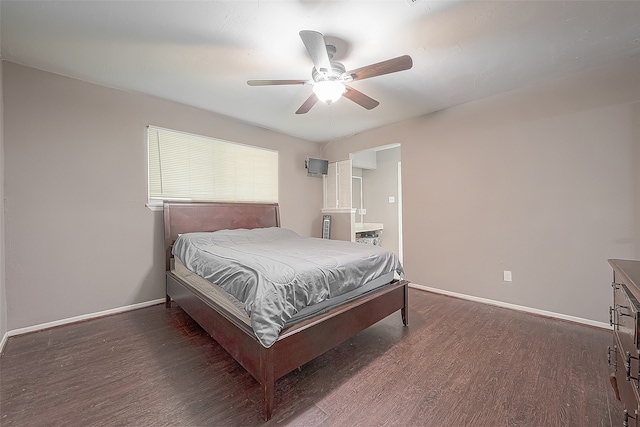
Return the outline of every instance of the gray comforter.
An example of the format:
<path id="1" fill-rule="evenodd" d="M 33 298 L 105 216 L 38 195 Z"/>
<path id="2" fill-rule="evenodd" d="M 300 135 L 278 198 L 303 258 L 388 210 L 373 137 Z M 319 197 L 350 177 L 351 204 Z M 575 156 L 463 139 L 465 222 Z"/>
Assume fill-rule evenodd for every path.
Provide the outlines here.
<path id="1" fill-rule="evenodd" d="M 250 317 L 253 330 L 264 347 L 270 347 L 278 337 L 286 321 L 303 308 L 355 289 L 383 274 L 394 271 L 403 276 L 403 268 L 394 253 L 377 246 L 341 241 L 302 237 L 290 229 L 275 228 L 226 230 L 209 233 L 189 233 L 179 236 L 173 247 L 173 254 L 189 269 L 209 281 L 218 285 L 241 301 Z"/>

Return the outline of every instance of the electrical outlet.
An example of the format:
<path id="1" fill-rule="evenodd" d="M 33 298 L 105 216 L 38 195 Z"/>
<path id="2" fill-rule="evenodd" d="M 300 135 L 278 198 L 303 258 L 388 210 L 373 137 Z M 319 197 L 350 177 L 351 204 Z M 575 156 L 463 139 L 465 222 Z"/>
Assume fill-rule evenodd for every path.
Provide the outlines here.
<path id="1" fill-rule="evenodd" d="M 505 271 L 507 270 L 503 271 L 503 280 L 506 282 L 511 282 L 512 280 L 512 272 L 510 271 Z"/>
<path id="2" fill-rule="evenodd" d="M 388 199 L 389 203 L 395 203 L 395 197 L 393 196 L 389 196 Z"/>

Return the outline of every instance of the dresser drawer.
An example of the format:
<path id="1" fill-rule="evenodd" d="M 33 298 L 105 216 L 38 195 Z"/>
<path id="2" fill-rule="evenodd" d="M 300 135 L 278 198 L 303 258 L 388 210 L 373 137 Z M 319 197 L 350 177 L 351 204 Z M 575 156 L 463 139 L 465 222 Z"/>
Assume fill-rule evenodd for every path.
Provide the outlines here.
<path id="1" fill-rule="evenodd" d="M 637 356 L 640 342 L 639 337 L 640 330 L 638 320 L 639 303 L 624 284 L 614 284 L 614 290 L 613 307 L 610 308 L 610 318 L 615 331 L 622 345 L 623 350 L 631 352 L 632 356 Z"/>
<path id="2" fill-rule="evenodd" d="M 637 419 L 638 403 L 640 399 L 640 359 L 638 348 L 640 343 L 639 336 L 640 330 L 638 322 L 640 317 L 638 313 L 639 305 L 635 297 L 624 284 L 613 283 L 613 298 L 614 304 L 610 309 L 610 319 L 614 328 L 613 353 L 609 355 L 614 371 L 615 378 L 612 382 L 627 414 L 625 418 L 630 426 L 636 426 Z"/>
<path id="3" fill-rule="evenodd" d="M 639 395 L 640 390 L 638 389 L 636 380 L 630 378 L 627 381 L 627 357 L 626 352 L 621 350 L 621 345 L 616 336 L 613 341 L 613 346 L 610 351 L 609 356 L 611 368 L 613 369 L 613 376 L 612 385 L 615 389 L 616 395 L 623 404 L 623 409 L 627 411 L 630 416 L 630 420 L 632 420 L 638 407 Z M 637 367 L 637 364 L 631 364 L 632 368 Z M 637 425 L 629 422 L 629 425 Z"/>

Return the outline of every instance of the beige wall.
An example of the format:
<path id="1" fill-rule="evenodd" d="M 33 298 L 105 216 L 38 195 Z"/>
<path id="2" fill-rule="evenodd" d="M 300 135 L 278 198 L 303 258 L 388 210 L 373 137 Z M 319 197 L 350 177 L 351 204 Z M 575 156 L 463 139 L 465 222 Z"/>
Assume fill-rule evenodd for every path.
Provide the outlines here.
<path id="1" fill-rule="evenodd" d="M 3 97 L 2 74 L 3 76 L 3 61 L 0 60 L 0 341 L 3 338 L 8 330 L 7 323 L 7 313 L 5 271 L 5 244 L 4 219 L 4 152 Z M 0 346 L 0 351 L 3 349 Z"/>
<path id="2" fill-rule="evenodd" d="M 334 211 L 324 211 L 324 213 L 331 216 L 331 226 L 330 235 L 332 240 L 337 240 L 354 241 L 355 237 L 353 224 L 355 220 L 355 216 L 352 212 L 347 213 L 344 208 L 340 212 Z"/>
<path id="3" fill-rule="evenodd" d="M 148 96 L 111 89 L 5 62 L 3 80 L 5 106 L 4 117 L 6 224 L 6 283 L 8 326 L 11 330 L 162 298 L 164 294 L 164 277 L 162 213 L 146 209 L 145 127 L 149 124 L 279 150 L 280 176 L 280 201 L 282 225 L 304 235 L 321 236 L 322 181 L 306 175 L 304 159 L 309 156 L 319 156 L 319 145 L 245 124 L 208 112 Z"/>
<path id="4" fill-rule="evenodd" d="M 351 152 L 392 143 L 401 143 L 403 193 L 404 263 L 408 279 L 414 283 L 459 293 L 607 323 L 611 274 L 607 258 L 640 258 L 639 149 L 640 56 L 628 60 L 538 86 L 512 92 L 364 133 L 325 147 L 324 156 L 331 160 L 345 158 Z M 512 270 L 514 282 L 503 284 L 503 270 Z"/>
<path id="5" fill-rule="evenodd" d="M 640 258 L 640 57 L 614 65 L 374 130 L 325 147 L 323 157 L 335 160 L 347 159 L 350 152 L 392 143 L 402 143 L 405 265 L 408 278 L 414 283 L 598 321 L 606 322 L 611 276 L 606 258 Z M 4 104 L 2 141 L 4 146 L 3 195 L 6 200 L 5 231 L 6 289 L 0 289 L 0 332 L 156 299 L 163 297 L 162 226 L 161 214 L 144 208 L 146 196 L 144 127 L 149 124 L 280 150 L 280 194 L 283 225 L 306 235 L 320 236 L 321 180 L 306 176 L 304 158 L 319 155 L 318 145 L 237 122 L 211 113 L 155 98 L 106 88 L 5 62 L 0 69 Z M 502 282 L 502 270 L 512 270 L 514 280 L 509 286 Z"/>

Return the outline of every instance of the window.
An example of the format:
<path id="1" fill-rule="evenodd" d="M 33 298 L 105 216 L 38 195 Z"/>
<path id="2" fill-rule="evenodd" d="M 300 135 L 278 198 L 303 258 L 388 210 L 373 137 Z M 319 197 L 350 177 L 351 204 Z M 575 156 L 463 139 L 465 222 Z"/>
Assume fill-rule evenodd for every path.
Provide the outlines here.
<path id="1" fill-rule="evenodd" d="M 176 200 L 278 203 L 278 152 L 274 151 L 191 134 L 149 126 L 147 132 L 148 154 L 148 206 L 152 208 L 161 206 L 163 200 Z"/>

